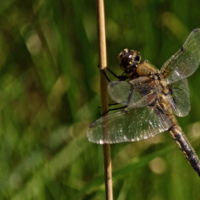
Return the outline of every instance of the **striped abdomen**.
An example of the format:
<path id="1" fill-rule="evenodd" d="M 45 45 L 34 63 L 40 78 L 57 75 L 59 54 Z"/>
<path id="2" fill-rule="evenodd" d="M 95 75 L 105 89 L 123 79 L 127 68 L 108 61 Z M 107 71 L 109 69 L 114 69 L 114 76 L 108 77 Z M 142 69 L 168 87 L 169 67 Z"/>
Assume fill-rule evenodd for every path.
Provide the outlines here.
<path id="1" fill-rule="evenodd" d="M 198 174 L 200 177 L 200 163 L 198 158 L 193 149 L 187 140 L 182 132 L 180 127 L 176 125 L 174 126 L 171 127 L 173 128 L 170 128 L 169 132 L 176 143 L 182 152 L 193 168 Z"/>
<path id="2" fill-rule="evenodd" d="M 164 95 L 161 96 L 160 104 L 164 111 L 167 115 L 171 122 L 173 124 L 169 130 L 168 130 L 174 140 L 179 148 L 183 153 L 186 158 L 189 162 L 193 168 L 198 174 L 200 177 L 200 162 L 192 147 L 191 146 L 182 132 L 180 127 L 177 124 L 177 122 L 175 117 L 173 114 L 171 106 L 169 104 L 166 99 Z"/>

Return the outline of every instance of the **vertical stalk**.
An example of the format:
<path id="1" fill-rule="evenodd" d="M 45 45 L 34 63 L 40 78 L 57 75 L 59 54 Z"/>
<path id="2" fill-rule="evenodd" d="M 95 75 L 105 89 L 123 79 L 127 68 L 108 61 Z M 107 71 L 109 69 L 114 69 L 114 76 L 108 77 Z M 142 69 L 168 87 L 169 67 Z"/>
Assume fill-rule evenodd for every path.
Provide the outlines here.
<path id="1" fill-rule="evenodd" d="M 100 68 L 104 70 L 106 69 L 107 65 L 106 41 L 105 23 L 105 19 L 104 2 L 103 0 L 97 0 L 97 9 L 98 27 L 99 49 L 99 62 Z M 113 200 L 112 181 L 112 166 L 111 159 L 110 144 L 105 144 L 103 145 L 104 159 L 104 167 L 105 179 L 106 199 L 109 200 Z M 102 71 L 103 70 L 100 70 L 100 77 L 101 97 L 101 101 L 102 113 L 105 113 L 108 109 L 108 102 L 107 98 L 108 94 L 107 87 L 107 81 Z M 103 130 L 105 137 L 109 137 L 109 131 L 107 130 Z"/>

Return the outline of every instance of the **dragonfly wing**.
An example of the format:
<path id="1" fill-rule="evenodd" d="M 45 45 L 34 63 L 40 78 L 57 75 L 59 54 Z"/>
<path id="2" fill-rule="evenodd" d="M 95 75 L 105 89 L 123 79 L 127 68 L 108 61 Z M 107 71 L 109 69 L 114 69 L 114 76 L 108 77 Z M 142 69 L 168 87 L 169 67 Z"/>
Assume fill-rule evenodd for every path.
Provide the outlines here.
<path id="1" fill-rule="evenodd" d="M 103 117 L 93 122 L 89 127 L 87 133 L 87 137 L 90 142 L 102 144 L 107 143 L 113 143 L 130 142 L 139 141 L 145 139 L 147 139 L 167 130 L 172 126 L 171 122 L 168 117 L 163 111 L 152 106 L 147 106 L 145 107 L 129 107 L 125 110 L 122 110 Z M 109 130 L 109 137 L 104 137 L 103 130 Z"/>
<path id="2" fill-rule="evenodd" d="M 127 101 L 129 94 L 129 93 L 131 89 L 131 84 L 129 82 L 123 81 L 113 81 L 109 83 L 108 87 L 108 91 L 111 98 L 116 102 L 122 104 L 127 105 Z"/>
<path id="3" fill-rule="evenodd" d="M 188 76 L 192 75 L 199 65 L 200 61 L 200 29 L 194 29 L 190 34 L 183 45 L 180 50 L 179 50 L 169 59 L 165 62 L 160 71 L 165 79 L 170 83 L 170 82 L 174 82 L 188 77 Z"/>
<path id="4" fill-rule="evenodd" d="M 175 82 L 169 85 L 170 90 L 171 88 L 172 94 L 173 95 L 168 95 L 166 96 L 173 110 L 174 114 L 180 117 L 184 117 L 184 116 L 188 115 L 189 112 L 191 108 L 190 103 L 189 94 L 188 83 L 187 79 L 182 79 L 182 80 Z"/>
<path id="5" fill-rule="evenodd" d="M 158 90 L 154 80 L 148 77 L 140 77 L 138 78 L 133 80 L 129 82 L 123 81 L 114 81 L 109 83 L 108 88 L 109 93 L 111 98 L 118 103 L 124 104 L 124 105 L 128 106 L 141 107 L 146 106 L 150 104 L 155 100 Z"/>

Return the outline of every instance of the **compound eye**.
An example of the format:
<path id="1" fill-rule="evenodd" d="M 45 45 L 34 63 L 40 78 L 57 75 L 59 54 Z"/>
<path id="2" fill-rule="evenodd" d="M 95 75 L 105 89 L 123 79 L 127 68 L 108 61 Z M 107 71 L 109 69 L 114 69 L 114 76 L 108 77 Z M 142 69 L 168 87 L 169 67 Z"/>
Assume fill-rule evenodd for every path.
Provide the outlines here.
<path id="1" fill-rule="evenodd" d="M 134 59 L 134 61 L 140 61 L 140 56 L 138 55 L 136 55 Z"/>
<path id="2" fill-rule="evenodd" d="M 125 68 L 126 68 L 130 65 L 132 61 L 133 54 L 130 50 L 129 52 L 125 53 L 121 56 L 121 65 Z"/>

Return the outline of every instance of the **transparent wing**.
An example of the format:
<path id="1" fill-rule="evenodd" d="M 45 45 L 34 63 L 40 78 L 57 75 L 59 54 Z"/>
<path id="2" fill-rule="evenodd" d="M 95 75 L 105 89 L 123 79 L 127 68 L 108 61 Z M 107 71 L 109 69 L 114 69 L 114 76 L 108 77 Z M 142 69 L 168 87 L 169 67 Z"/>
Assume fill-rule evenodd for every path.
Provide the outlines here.
<path id="1" fill-rule="evenodd" d="M 129 96 L 129 92 L 131 92 L 131 84 L 129 82 L 123 81 L 113 81 L 109 83 L 108 87 L 108 91 L 111 98 L 118 103 L 122 104 L 127 105 L 127 101 Z"/>
<path id="2" fill-rule="evenodd" d="M 148 77 L 139 77 L 139 78 L 129 81 L 131 82 L 121 81 L 114 81 L 109 83 L 108 87 L 108 91 L 110 95 L 111 98 L 118 103 L 123 104 L 127 106 L 131 106 L 135 105 L 135 107 L 142 107 L 148 105 L 150 105 L 155 99 L 158 92 L 158 87 L 154 80 Z"/>
<path id="3" fill-rule="evenodd" d="M 184 117 L 184 116 L 188 115 L 189 112 L 191 108 L 190 106 L 189 91 L 188 87 L 188 83 L 187 79 L 182 79 L 182 80 L 175 82 L 169 85 L 170 90 L 171 88 L 172 94 L 173 95 L 168 95 L 166 96 L 173 110 L 174 114 L 180 117 Z"/>
<path id="4" fill-rule="evenodd" d="M 194 29 L 190 34 L 181 48 L 181 49 L 176 52 L 170 59 L 165 62 L 160 71 L 165 79 L 167 79 L 168 83 L 177 81 L 186 78 L 191 75 L 192 75 L 199 65 L 200 61 L 200 29 Z"/>
<path id="5" fill-rule="evenodd" d="M 113 143 L 130 142 L 139 141 L 145 139 L 147 139 L 167 130 L 172 126 L 171 122 L 165 113 L 160 109 L 150 106 L 138 108 L 132 107 L 128 107 L 127 112 L 123 110 L 117 112 L 101 118 L 93 122 L 89 127 L 87 133 L 87 137 L 90 142 L 102 144 L 107 143 Z M 102 129 L 107 129 L 110 133 L 110 137 L 104 137 Z"/>

